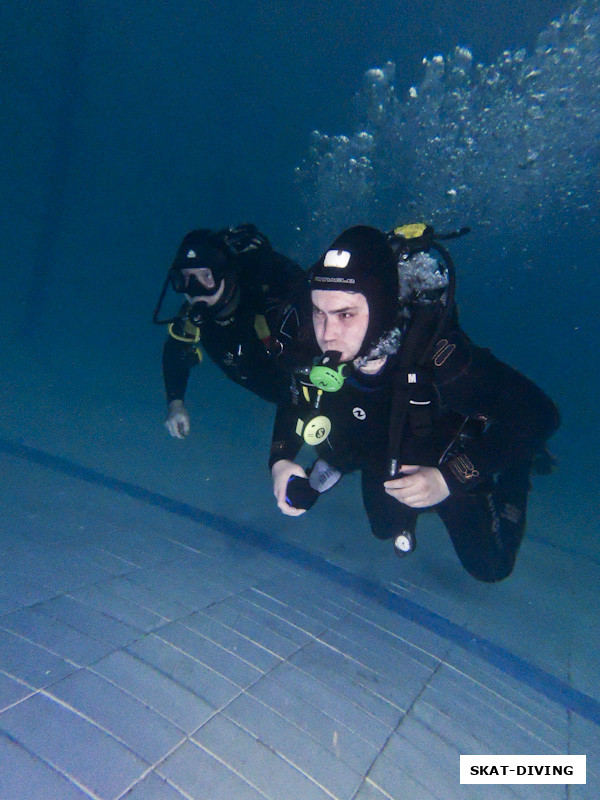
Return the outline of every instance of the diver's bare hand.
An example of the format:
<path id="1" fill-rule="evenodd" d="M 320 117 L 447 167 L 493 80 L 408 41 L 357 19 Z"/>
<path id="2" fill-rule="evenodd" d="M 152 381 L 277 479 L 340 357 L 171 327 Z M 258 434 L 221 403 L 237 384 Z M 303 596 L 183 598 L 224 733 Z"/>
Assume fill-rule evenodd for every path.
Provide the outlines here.
<path id="1" fill-rule="evenodd" d="M 164 425 L 172 436 L 183 440 L 190 432 L 190 418 L 182 400 L 171 400 L 168 405 L 168 415 Z"/>
<path id="2" fill-rule="evenodd" d="M 294 475 L 307 478 L 306 473 L 302 467 L 294 462 L 285 459 L 281 459 L 274 464 L 271 471 L 273 482 L 273 493 L 276 498 L 278 507 L 285 515 L 292 516 L 298 516 L 305 513 L 306 509 L 298 509 L 290 506 L 286 499 L 287 484 L 290 478 Z"/>
<path id="3" fill-rule="evenodd" d="M 440 470 L 434 467 L 423 467 L 412 465 L 403 465 L 400 469 L 404 473 L 403 477 L 391 479 L 384 482 L 385 491 L 397 500 L 412 508 L 425 508 L 436 505 L 446 499 L 450 493 L 446 482 Z"/>

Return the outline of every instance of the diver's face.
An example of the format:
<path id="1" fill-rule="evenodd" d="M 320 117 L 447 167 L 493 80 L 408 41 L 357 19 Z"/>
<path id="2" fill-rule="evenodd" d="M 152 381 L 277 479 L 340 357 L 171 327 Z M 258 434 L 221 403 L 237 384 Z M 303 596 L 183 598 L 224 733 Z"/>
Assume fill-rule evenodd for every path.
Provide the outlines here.
<path id="1" fill-rule="evenodd" d="M 192 284 L 194 288 L 195 294 L 191 295 L 186 293 L 186 297 L 190 303 L 203 302 L 211 306 L 218 301 L 223 293 L 224 289 L 224 281 L 223 279 L 216 292 L 214 291 L 216 284 L 211 268 L 193 268 L 191 269 L 182 269 L 182 274 L 186 280 L 187 285 Z M 210 294 L 198 294 L 198 284 L 206 289 Z"/>
<path id="2" fill-rule="evenodd" d="M 323 352 L 330 350 L 342 352 L 341 361 L 348 362 L 355 358 L 362 346 L 369 325 L 369 313 L 368 304 L 365 296 L 359 293 L 330 290 L 312 290 L 311 295 L 313 307 L 313 325 L 318 345 Z"/>
<path id="3" fill-rule="evenodd" d="M 191 269 L 183 269 L 182 273 L 188 281 L 191 276 L 196 277 L 199 282 L 208 290 L 214 289 L 215 285 L 215 280 L 211 268 L 195 268 Z"/>

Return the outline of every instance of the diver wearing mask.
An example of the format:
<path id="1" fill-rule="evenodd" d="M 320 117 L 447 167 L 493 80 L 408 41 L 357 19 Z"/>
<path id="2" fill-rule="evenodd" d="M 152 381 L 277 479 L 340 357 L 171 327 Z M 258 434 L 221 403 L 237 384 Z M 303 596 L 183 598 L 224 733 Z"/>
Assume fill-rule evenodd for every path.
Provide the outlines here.
<path id="1" fill-rule="evenodd" d="M 274 250 L 265 236 L 254 225 L 242 225 L 216 232 L 206 229 L 192 230 L 183 239 L 165 281 L 154 315 L 154 323 L 168 325 L 168 334 L 163 349 L 162 365 L 168 412 L 165 424 L 172 436 L 183 439 L 190 432 L 190 420 L 184 401 L 190 370 L 201 362 L 203 350 L 230 379 L 270 402 L 277 402 L 287 378 L 278 365 L 285 343 L 296 333 L 298 311 L 285 300 L 305 277 L 299 266 Z M 176 315 L 166 319 L 160 319 L 161 308 L 169 289 L 186 299 Z"/>

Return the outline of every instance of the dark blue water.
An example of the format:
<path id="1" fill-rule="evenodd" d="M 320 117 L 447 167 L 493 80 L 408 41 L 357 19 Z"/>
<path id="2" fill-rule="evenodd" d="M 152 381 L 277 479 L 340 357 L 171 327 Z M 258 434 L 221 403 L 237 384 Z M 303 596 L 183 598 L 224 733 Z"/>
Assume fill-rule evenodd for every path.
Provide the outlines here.
<path id="1" fill-rule="evenodd" d="M 199 3 L 49 2 L 40 9 L 24 2 L 8 2 L 2 9 L 4 95 L 3 132 L 7 174 L 3 189 L 15 212 L 6 221 L 16 238 L 29 239 L 42 214 L 51 217 L 53 233 L 72 242 L 77 238 L 102 248 L 106 263 L 148 252 L 153 266 L 169 255 L 182 230 L 199 223 L 218 226 L 232 220 L 252 219 L 289 247 L 296 213 L 291 174 L 306 150 L 311 129 L 344 132 L 353 122 L 353 97 L 364 71 L 389 59 L 396 61 L 401 83 L 408 86 L 420 77 L 422 56 L 448 52 L 457 44 L 469 45 L 481 61 L 491 62 L 504 47 L 533 46 L 540 29 L 564 7 L 560 0 L 535 0 L 519 11 L 497 0 L 484 4 L 463 1 L 461 11 L 442 2 L 392 3 L 322 3 L 312 0 L 300 4 L 252 0 L 242 4 L 223 2 L 214 11 Z M 59 244 L 54 259 L 61 260 Z"/>
<path id="2" fill-rule="evenodd" d="M 530 0 L 524 8 L 502 0 L 462 0 L 459 6 L 436 0 L 410 2 L 223 2 L 213 9 L 195 2 L 63 2 L 7 2 L 0 9 L 2 92 L 3 211 L 0 250 L 4 288 L 1 304 L 6 387 L 14 409 L 14 374 L 44 374 L 71 414 L 82 392 L 128 404 L 137 416 L 142 405 L 157 426 L 163 413 L 159 363 L 162 334 L 148 323 L 163 275 L 183 234 L 190 228 L 253 221 L 283 250 L 303 254 L 307 263 L 327 237 L 311 222 L 306 193 L 318 205 L 320 186 L 309 178 L 299 190 L 293 168 L 310 162 L 310 131 L 351 136 L 367 124 L 354 102 L 366 70 L 395 62 L 394 87 L 400 102 L 423 80 L 423 60 L 465 45 L 483 65 L 501 64 L 503 50 L 534 52 L 539 34 L 568 8 L 561 0 Z M 449 222 L 472 225 L 473 235 L 455 245 L 462 323 L 475 339 L 535 378 L 561 405 L 565 424 L 554 443 L 561 460 L 561 477 L 544 488 L 586 548 L 597 549 L 591 527 L 597 515 L 596 453 L 600 444 L 596 395 L 598 266 L 598 174 L 584 136 L 582 149 L 573 151 L 572 172 L 591 199 L 586 210 L 563 199 L 564 172 L 533 158 L 518 169 L 535 171 L 531 196 L 510 193 L 510 174 L 493 202 L 498 170 L 490 174 L 485 210 L 474 191 L 469 206 Z M 551 59 L 544 63 L 548 92 L 559 80 L 565 91 L 565 119 L 577 130 L 589 128 L 599 115 L 593 74 L 569 67 L 563 48 L 581 45 L 570 27 L 557 53 L 554 79 Z M 406 181 L 400 172 L 391 188 L 380 181 L 381 158 L 370 187 L 383 201 L 376 207 L 358 204 L 343 225 L 367 220 L 387 227 L 425 209 L 411 196 L 426 170 Z M 518 145 L 523 131 L 505 122 L 486 139 L 489 159 Z M 589 100 L 589 117 L 575 122 L 568 110 L 572 91 Z M 421 154 L 436 175 L 444 174 L 449 162 L 438 153 Z M 555 134 L 550 115 L 538 125 L 538 136 L 549 141 Z M 32 407 L 24 404 L 19 429 L 27 441 Z M 598 25 L 598 2 L 586 2 L 582 9 Z M 333 214 L 328 222 L 331 231 L 342 223 Z M 540 194 L 558 201 L 540 206 Z M 65 424 L 64 449 L 73 428 Z M 507 88 L 517 98 L 522 85 Z"/>

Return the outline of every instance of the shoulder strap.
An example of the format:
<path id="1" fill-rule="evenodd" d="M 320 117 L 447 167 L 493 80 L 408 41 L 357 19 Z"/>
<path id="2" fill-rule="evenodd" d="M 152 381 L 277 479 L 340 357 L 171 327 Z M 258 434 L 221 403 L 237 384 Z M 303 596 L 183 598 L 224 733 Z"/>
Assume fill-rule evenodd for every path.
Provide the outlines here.
<path id="1" fill-rule="evenodd" d="M 402 343 L 398 364 L 393 377 L 393 383 L 388 444 L 388 473 L 393 478 L 398 472 L 402 436 L 408 422 L 415 438 L 420 441 L 421 462 L 432 460 L 432 376 L 429 362 L 431 354 L 431 342 L 437 334 L 438 324 L 432 337 L 431 330 L 439 313 L 431 306 L 423 306 L 417 311 Z"/>

